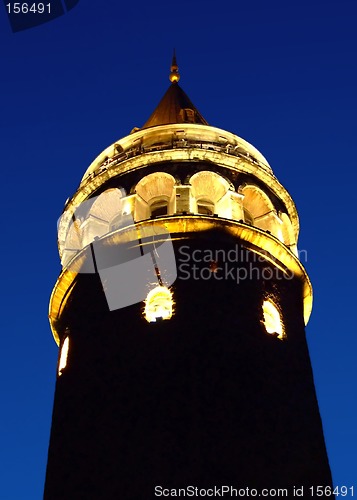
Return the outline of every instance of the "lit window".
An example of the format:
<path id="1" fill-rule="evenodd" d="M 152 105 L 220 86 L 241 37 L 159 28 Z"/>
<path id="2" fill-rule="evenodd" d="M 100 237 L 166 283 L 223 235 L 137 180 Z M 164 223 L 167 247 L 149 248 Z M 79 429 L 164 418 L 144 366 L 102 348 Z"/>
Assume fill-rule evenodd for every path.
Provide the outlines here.
<path id="1" fill-rule="evenodd" d="M 168 213 L 168 205 L 167 201 L 163 200 L 153 202 L 150 207 L 151 216 L 160 216 L 167 215 Z"/>
<path id="2" fill-rule="evenodd" d="M 62 345 L 59 362 L 58 369 L 58 375 L 60 376 L 67 365 L 68 354 L 69 348 L 69 337 L 66 337 Z"/>
<path id="3" fill-rule="evenodd" d="M 156 322 L 157 319 L 162 319 L 164 320 L 172 318 L 173 302 L 172 293 L 167 287 L 163 286 L 158 286 L 149 292 L 145 302 L 145 317 L 148 322 Z"/>
<path id="4" fill-rule="evenodd" d="M 284 332 L 283 325 L 281 319 L 281 315 L 278 309 L 274 303 L 270 300 L 265 300 L 263 303 L 263 307 L 264 325 L 267 333 L 271 334 L 275 334 L 280 339 L 284 339 Z"/>
<path id="5" fill-rule="evenodd" d="M 197 203 L 197 213 L 205 215 L 213 215 L 214 213 L 214 205 L 212 202 L 202 199 L 204 200 L 198 200 Z"/>

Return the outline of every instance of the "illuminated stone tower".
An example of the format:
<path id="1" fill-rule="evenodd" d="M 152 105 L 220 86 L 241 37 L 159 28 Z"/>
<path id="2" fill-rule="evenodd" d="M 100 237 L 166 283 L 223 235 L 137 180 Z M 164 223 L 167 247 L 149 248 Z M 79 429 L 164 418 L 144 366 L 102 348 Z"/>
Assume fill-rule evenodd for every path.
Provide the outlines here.
<path id="1" fill-rule="evenodd" d="M 305 487 L 305 497 L 310 486 L 332 485 L 304 329 L 312 309 L 311 283 L 298 257 L 297 242 L 299 228 L 298 215 L 292 199 L 274 175 L 266 159 L 253 146 L 232 133 L 210 126 L 178 84 L 178 69 L 175 57 L 171 66 L 170 87 L 145 125 L 107 148 L 90 164 L 74 196 L 67 202 L 59 226 L 59 246 L 63 267 L 50 300 L 50 324 L 60 351 L 44 499 L 155 499 L 155 486 L 165 488 L 228 486 L 245 488 L 289 488 L 289 497 L 293 497 L 293 487 Z M 176 257 L 176 267 L 172 268 L 170 244 Z"/>

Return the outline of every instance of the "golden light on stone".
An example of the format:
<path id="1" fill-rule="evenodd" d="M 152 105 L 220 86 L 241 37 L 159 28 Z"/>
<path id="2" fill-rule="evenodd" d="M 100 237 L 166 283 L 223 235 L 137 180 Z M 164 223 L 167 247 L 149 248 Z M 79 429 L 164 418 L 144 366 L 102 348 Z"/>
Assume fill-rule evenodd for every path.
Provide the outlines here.
<path id="1" fill-rule="evenodd" d="M 52 293 L 49 312 L 50 322 L 55 340 L 59 344 L 63 334 L 60 330 L 58 322 L 74 287 L 82 266 L 87 263 L 86 248 L 96 238 L 101 238 L 107 247 L 137 240 L 137 230 L 143 230 L 164 222 L 173 239 L 187 238 L 210 229 L 218 229 L 241 240 L 255 252 L 266 259 L 283 272 L 285 276 L 293 276 L 302 282 L 305 325 L 308 321 L 312 306 L 312 289 L 310 281 L 297 252 L 299 220 L 295 205 L 290 195 L 277 179 L 265 157 L 252 145 L 242 138 L 222 129 L 208 125 L 191 102 L 189 108 L 194 111 L 195 122 L 181 122 L 181 111 L 186 117 L 188 97 L 183 95 L 179 86 L 170 85 L 170 98 L 156 108 L 157 120 L 152 121 L 150 126 L 138 129 L 107 147 L 90 165 L 84 175 L 77 191 L 67 203 L 59 223 L 58 240 L 63 270 Z M 121 207 L 111 201 L 116 192 L 112 187 L 100 193 L 98 199 L 80 221 L 80 226 L 73 223 L 73 216 L 78 208 L 87 202 L 108 183 L 112 185 L 122 176 L 135 171 L 142 174 L 139 180 L 129 193 L 121 193 Z M 153 171 L 158 163 L 182 164 L 193 161 L 217 166 L 217 172 L 211 169 L 195 171 L 184 183 L 165 171 Z M 229 179 L 218 172 L 223 169 L 235 176 L 248 176 L 250 180 L 234 187 Z M 170 82 L 177 83 L 180 77 L 175 52 L 171 64 Z M 172 111 L 177 122 L 166 123 L 167 111 Z M 149 166 L 152 173 L 146 174 Z M 184 110 L 181 100 L 184 96 Z M 166 119 L 160 123 L 159 117 Z M 279 200 L 279 207 L 274 200 Z"/>
<path id="2" fill-rule="evenodd" d="M 157 286 L 149 292 L 145 302 L 145 308 L 144 312 L 145 318 L 148 322 L 155 322 L 159 319 L 166 320 L 172 318 L 173 308 L 173 300 L 172 293 L 167 287 L 163 286 Z"/>
<path id="3" fill-rule="evenodd" d="M 173 240 L 181 238 L 184 233 L 188 238 L 191 233 L 199 233 L 214 229 L 224 230 L 228 234 L 242 240 L 257 253 L 276 266 L 289 276 L 293 275 L 302 282 L 305 325 L 307 324 L 312 310 L 313 294 L 311 283 L 304 267 L 294 252 L 272 235 L 261 229 L 236 221 L 210 217 L 203 217 L 199 215 L 167 215 L 165 219 L 165 228 L 171 235 Z M 87 255 L 84 248 L 72 259 L 70 268 L 64 268 L 56 283 L 51 296 L 49 307 L 49 316 L 51 328 L 56 342 L 59 345 L 61 335 L 57 326 L 57 322 L 65 308 L 70 295 L 69 291 L 75 286 L 77 274 L 86 261 Z M 158 220 L 146 220 L 136 223 L 135 227 L 125 228 L 108 234 L 105 238 L 105 245 L 114 246 L 122 243 L 137 242 L 137 231 L 153 231 L 152 226 L 158 224 Z M 261 253 L 257 250 L 261 248 Z"/>

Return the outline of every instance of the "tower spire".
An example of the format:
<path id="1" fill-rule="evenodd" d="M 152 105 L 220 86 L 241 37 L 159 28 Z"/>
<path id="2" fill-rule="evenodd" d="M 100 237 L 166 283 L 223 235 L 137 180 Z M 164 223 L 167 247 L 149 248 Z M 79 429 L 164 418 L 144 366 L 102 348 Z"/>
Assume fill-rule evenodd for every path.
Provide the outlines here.
<path id="1" fill-rule="evenodd" d="M 171 71 L 169 77 L 169 78 L 172 83 L 176 83 L 179 81 L 180 77 L 180 75 L 178 71 L 178 67 L 176 57 L 176 53 L 174 48 L 171 66 Z"/>
<path id="2" fill-rule="evenodd" d="M 169 77 L 171 84 L 156 108 L 145 124 L 140 128 L 143 129 L 159 125 L 165 125 L 177 123 L 194 123 L 208 125 L 207 121 L 203 117 L 182 89 L 178 83 L 180 76 L 177 63 L 175 50 L 174 49 L 171 67 L 171 71 Z"/>

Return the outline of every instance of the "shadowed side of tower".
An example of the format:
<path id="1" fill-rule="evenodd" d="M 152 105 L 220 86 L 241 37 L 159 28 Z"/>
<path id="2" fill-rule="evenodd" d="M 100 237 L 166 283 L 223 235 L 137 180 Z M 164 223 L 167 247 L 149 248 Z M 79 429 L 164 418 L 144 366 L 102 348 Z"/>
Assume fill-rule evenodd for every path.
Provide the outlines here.
<path id="1" fill-rule="evenodd" d="M 87 498 L 155 499 L 155 488 L 220 487 L 225 484 L 237 488 L 287 488 L 290 498 L 294 487 L 304 487 L 306 497 L 311 486 L 332 484 L 305 335 L 305 325 L 311 312 L 312 287 L 297 254 L 298 216 L 292 199 L 274 176 L 265 158 L 251 145 L 231 133 L 210 126 L 178 85 L 178 68 L 175 58 L 171 70 L 171 86 L 144 127 L 107 148 L 88 168 L 76 193 L 66 206 L 58 232 L 63 269 L 51 296 L 50 321 L 60 352 L 44 499 Z M 149 255 L 153 264 L 144 286 L 146 299 L 116 309 L 107 298 L 115 272 L 104 274 L 99 261 L 112 262 L 115 255 L 121 255 L 121 266 Z M 177 278 L 173 282 L 161 254 L 170 234 L 177 267 Z M 127 280 L 117 293 L 130 294 L 131 274 L 127 274 Z M 120 191 L 120 204 L 113 201 Z"/>

